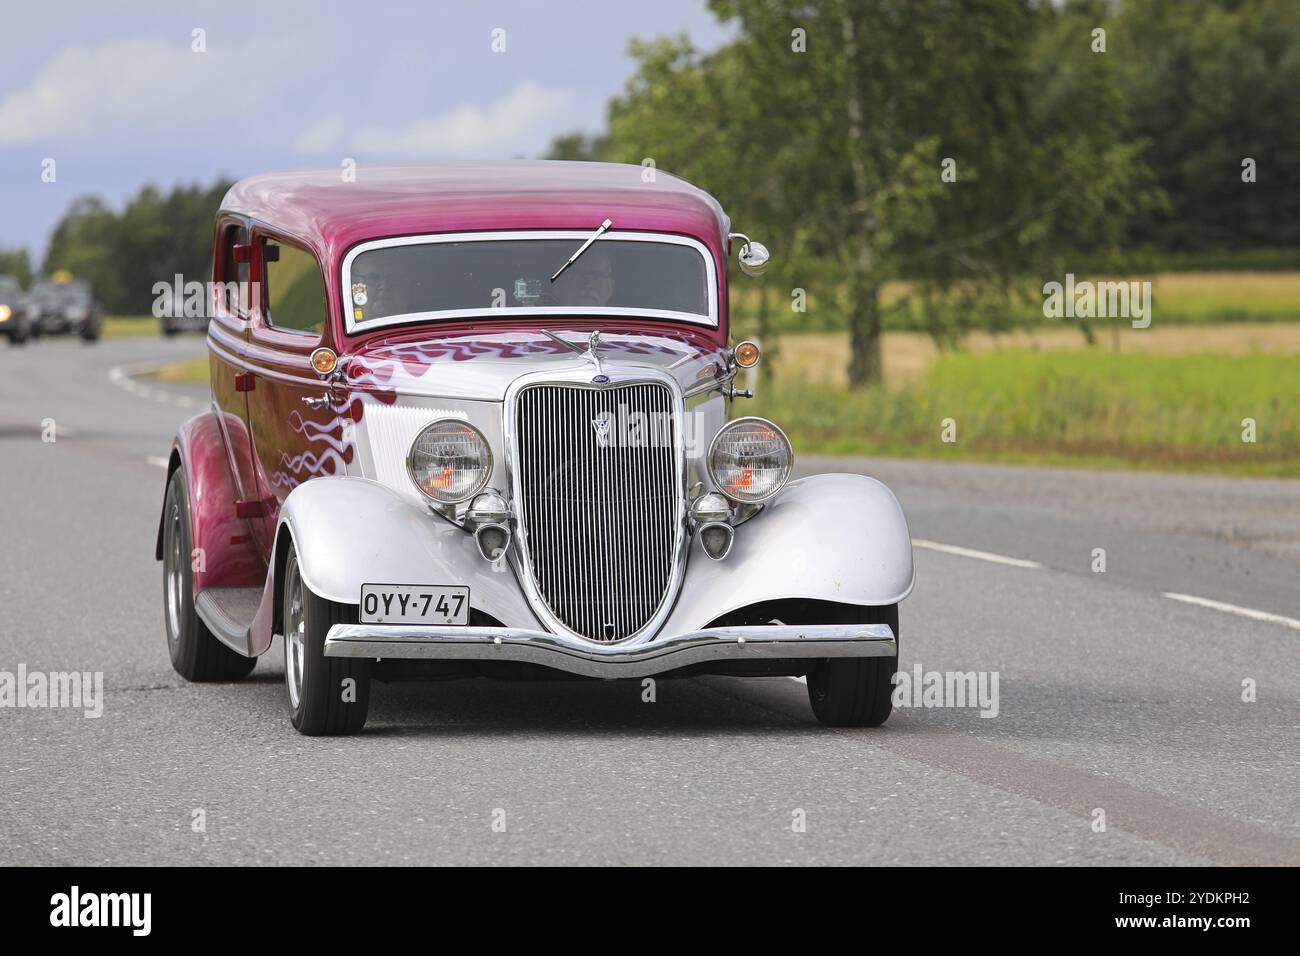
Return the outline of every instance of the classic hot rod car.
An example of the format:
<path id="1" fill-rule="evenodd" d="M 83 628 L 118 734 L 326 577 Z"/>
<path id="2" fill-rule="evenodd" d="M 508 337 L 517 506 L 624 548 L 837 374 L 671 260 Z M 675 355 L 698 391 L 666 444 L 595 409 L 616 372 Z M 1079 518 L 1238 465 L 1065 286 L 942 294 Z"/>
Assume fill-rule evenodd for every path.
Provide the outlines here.
<path id="1" fill-rule="evenodd" d="M 792 447 L 778 425 L 732 413 L 738 371 L 760 361 L 755 342 L 729 344 L 727 264 L 734 245 L 742 272 L 758 275 L 769 261 L 764 246 L 734 231 L 715 199 L 662 171 L 647 181 L 640 166 L 524 161 L 363 169 L 349 182 L 336 171 L 258 175 L 232 187 L 215 221 L 209 347 L 212 406 L 180 427 L 172 447 L 155 555 L 163 562 L 165 625 L 172 664 L 194 681 L 241 678 L 281 635 L 291 722 L 303 734 L 353 733 L 365 724 L 373 680 L 458 677 L 632 679 L 703 674 L 805 676 L 814 715 L 831 725 L 878 725 L 888 717 L 898 650 L 898 605 L 913 586 L 912 550 L 904 515 L 889 488 L 863 475 L 823 474 L 791 481 Z"/>

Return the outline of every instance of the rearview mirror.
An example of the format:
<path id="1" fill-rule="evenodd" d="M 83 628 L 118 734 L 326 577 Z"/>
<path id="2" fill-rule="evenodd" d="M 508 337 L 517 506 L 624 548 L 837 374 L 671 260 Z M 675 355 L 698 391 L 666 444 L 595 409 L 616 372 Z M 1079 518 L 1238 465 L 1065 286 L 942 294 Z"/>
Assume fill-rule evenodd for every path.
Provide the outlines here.
<path id="1" fill-rule="evenodd" d="M 743 244 L 738 255 L 738 259 L 741 270 L 745 275 L 752 277 L 761 276 L 767 269 L 770 259 L 770 254 L 766 246 L 759 242 L 750 240 L 745 234 L 732 232 L 728 235 L 729 240 L 742 240 Z"/>

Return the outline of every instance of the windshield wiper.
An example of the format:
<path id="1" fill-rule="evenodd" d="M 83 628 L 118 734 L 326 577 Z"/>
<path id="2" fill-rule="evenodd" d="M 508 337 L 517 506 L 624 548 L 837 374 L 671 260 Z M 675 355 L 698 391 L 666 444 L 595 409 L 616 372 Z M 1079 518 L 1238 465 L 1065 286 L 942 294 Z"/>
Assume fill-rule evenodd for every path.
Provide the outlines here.
<path id="1" fill-rule="evenodd" d="M 563 272 L 570 266 L 602 235 L 612 227 L 612 221 L 606 218 L 601 225 L 592 236 L 588 238 L 562 266 L 551 276 L 550 280 L 553 284 Z"/>

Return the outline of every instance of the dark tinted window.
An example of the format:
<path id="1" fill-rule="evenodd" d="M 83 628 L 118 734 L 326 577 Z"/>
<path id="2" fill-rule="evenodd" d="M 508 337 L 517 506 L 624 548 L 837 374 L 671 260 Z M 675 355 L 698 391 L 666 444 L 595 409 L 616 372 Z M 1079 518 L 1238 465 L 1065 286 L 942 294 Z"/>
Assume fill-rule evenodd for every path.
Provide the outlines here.
<path id="1" fill-rule="evenodd" d="M 221 243 L 223 269 L 218 281 L 223 282 L 222 299 L 227 310 L 238 315 L 247 316 L 250 300 L 250 266 L 248 262 L 238 263 L 234 262 L 234 247 L 238 244 L 248 244 L 248 231 L 244 226 L 232 225 L 224 230 Z"/>
<path id="2" fill-rule="evenodd" d="M 700 252 L 692 247 L 675 243 L 605 239 L 597 241 L 553 283 L 549 279 L 583 242 L 582 238 L 449 241 L 394 246 L 361 252 L 352 262 L 348 292 L 353 321 L 359 322 L 405 314 L 495 308 L 505 309 L 578 307 L 667 311 L 708 317 L 709 307 L 706 266 Z"/>

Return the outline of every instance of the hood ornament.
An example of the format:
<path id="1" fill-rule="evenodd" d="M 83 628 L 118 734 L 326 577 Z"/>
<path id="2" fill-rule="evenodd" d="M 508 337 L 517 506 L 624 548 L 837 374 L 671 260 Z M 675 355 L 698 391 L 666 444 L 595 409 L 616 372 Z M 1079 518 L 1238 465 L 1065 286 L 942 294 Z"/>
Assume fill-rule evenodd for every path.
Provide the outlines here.
<path id="1" fill-rule="evenodd" d="M 609 376 L 605 374 L 598 351 L 601 331 L 592 331 L 589 336 L 587 347 L 585 351 L 550 330 L 542 329 L 541 331 L 550 338 L 562 345 L 577 355 L 588 360 L 594 365 L 596 373 L 592 380 L 593 384 L 608 384 Z"/>
<path id="2" fill-rule="evenodd" d="M 607 376 L 605 376 L 597 350 L 599 345 L 599 338 L 601 333 L 598 331 L 594 331 L 589 335 L 587 351 L 583 355 L 594 364 L 597 378 L 603 378 L 607 381 Z"/>

